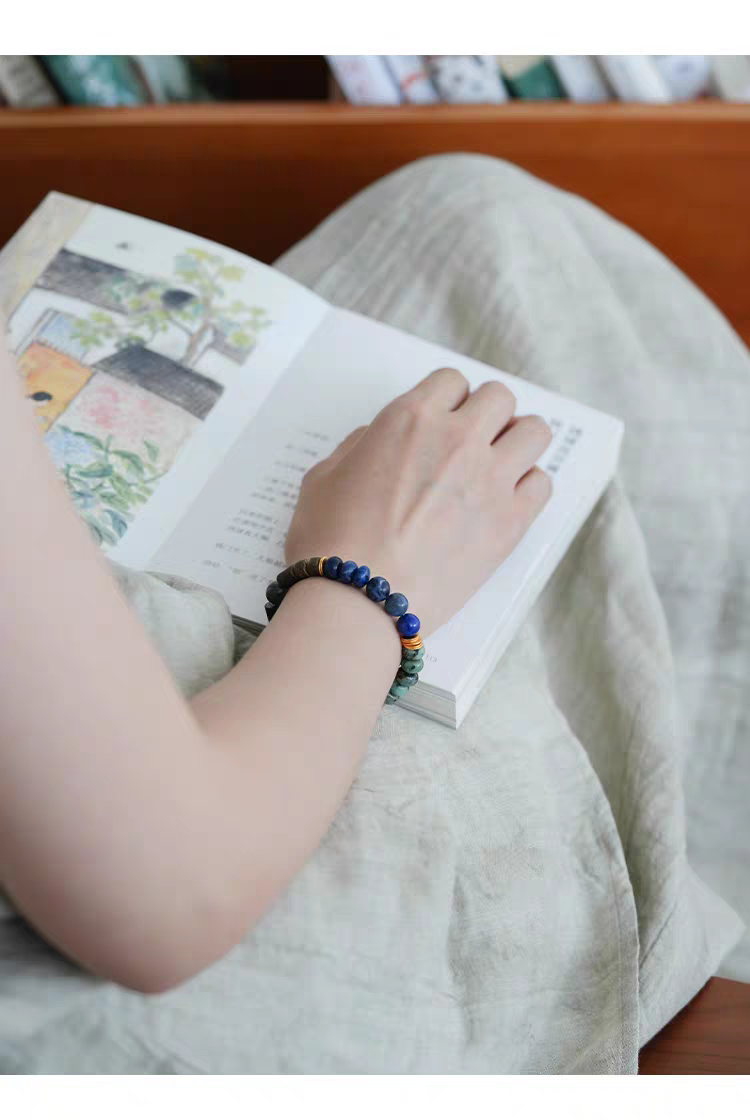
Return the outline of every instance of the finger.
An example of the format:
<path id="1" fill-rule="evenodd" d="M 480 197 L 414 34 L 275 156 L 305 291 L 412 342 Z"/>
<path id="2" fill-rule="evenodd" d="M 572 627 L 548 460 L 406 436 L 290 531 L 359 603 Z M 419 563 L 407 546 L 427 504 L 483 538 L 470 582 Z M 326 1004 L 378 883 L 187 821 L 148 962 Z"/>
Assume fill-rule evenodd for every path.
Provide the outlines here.
<path id="1" fill-rule="evenodd" d="M 515 488 L 516 499 L 529 523 L 539 514 L 551 497 L 553 490 L 552 481 L 549 475 L 539 467 L 535 466 L 521 477 Z"/>
<path id="2" fill-rule="evenodd" d="M 486 438 L 488 444 L 493 442 L 510 421 L 514 413 L 516 402 L 514 394 L 501 381 L 488 381 L 479 386 L 466 400 L 459 410 L 459 415 L 462 419 L 475 426 L 482 438 Z"/>
<path id="3" fill-rule="evenodd" d="M 433 371 L 400 399 L 407 401 L 411 399 L 427 399 L 438 407 L 442 407 L 449 411 L 458 408 L 466 398 L 469 392 L 469 384 L 465 376 L 455 369 L 448 367 L 442 367 Z"/>
<path id="4" fill-rule="evenodd" d="M 552 432 L 542 417 L 534 415 L 515 418 L 493 445 L 497 455 L 499 465 L 516 479 L 521 479 L 537 461 L 552 441 Z"/>

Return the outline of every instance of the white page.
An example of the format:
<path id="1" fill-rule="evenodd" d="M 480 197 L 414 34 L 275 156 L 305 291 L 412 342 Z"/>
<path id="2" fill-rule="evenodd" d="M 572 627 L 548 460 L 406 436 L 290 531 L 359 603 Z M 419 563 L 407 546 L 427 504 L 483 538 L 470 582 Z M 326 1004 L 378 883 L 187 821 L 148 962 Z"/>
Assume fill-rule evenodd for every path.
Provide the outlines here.
<path id="1" fill-rule="evenodd" d="M 554 478 L 554 497 L 517 549 L 457 616 L 429 640 L 425 669 L 420 679 L 425 684 L 454 693 L 473 652 L 486 642 L 535 568 L 578 509 L 582 493 L 589 493 L 594 477 L 604 481 L 611 470 L 622 429 L 620 421 L 552 394 L 486 365 L 350 312 L 332 309 L 300 351 L 252 421 L 208 481 L 176 529 L 149 562 L 155 570 L 178 573 L 210 586 L 223 594 L 235 615 L 259 624 L 265 623 L 265 587 L 284 565 L 283 545 L 303 473 L 358 425 L 367 424 L 384 405 L 438 367 L 451 364 L 465 373 L 473 388 L 490 379 L 505 381 L 517 396 L 517 414 L 540 413 L 552 425 L 556 437 L 540 462 Z M 368 557 L 351 557 L 364 564 Z"/>

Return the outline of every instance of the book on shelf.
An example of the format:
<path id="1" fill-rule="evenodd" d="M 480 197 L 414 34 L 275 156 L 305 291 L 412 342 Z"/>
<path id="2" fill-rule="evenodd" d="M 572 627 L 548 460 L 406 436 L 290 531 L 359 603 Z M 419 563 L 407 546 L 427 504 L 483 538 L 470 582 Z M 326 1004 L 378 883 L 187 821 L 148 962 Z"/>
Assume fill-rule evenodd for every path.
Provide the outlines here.
<path id="1" fill-rule="evenodd" d="M 393 105 L 401 103 L 401 95 L 398 83 L 392 74 L 383 56 L 373 55 L 359 55 L 355 56 L 325 56 L 339 86 L 350 103 L 357 105 Z"/>
<path id="2" fill-rule="evenodd" d="M 712 57 L 712 85 L 714 89 L 721 98 L 728 101 L 750 102 L 750 56 L 735 56 L 724 55 Z"/>
<path id="3" fill-rule="evenodd" d="M 60 98 L 46 76 L 38 61 L 33 56 L 20 56 L 0 55 L 0 104 L 4 101 L 10 106 L 18 108 L 39 108 L 60 104 Z"/>
<path id="4" fill-rule="evenodd" d="M 0 253 L 0 309 L 7 317 L 10 342 L 49 452 L 81 517 L 110 556 L 134 568 L 181 575 L 221 593 L 239 624 L 257 634 L 265 623 L 265 587 L 285 565 L 284 542 L 304 473 L 352 431 L 438 366 L 459 367 L 474 388 L 489 379 L 505 383 L 517 397 L 517 414 L 542 414 L 555 436 L 539 463 L 553 478 L 553 497 L 515 550 L 449 623 L 427 638 L 425 669 L 403 705 L 452 727 L 459 724 L 614 473 L 623 429 L 621 421 L 461 354 L 331 304 L 274 269 L 205 239 L 115 210 L 52 193 Z"/>
<path id="5" fill-rule="evenodd" d="M 399 89 L 402 100 L 407 103 L 420 104 L 427 104 L 439 101 L 440 97 L 431 79 L 424 56 L 392 56 L 383 56 L 386 65 Z"/>
<path id="6" fill-rule="evenodd" d="M 129 56 L 83 56 L 48 55 L 40 57 L 49 77 L 66 102 L 76 105 L 103 106 L 123 106 L 144 104 L 150 101 L 148 89 L 138 70 Z"/>
<path id="7" fill-rule="evenodd" d="M 427 56 L 429 74 L 442 102 L 463 104 L 500 103 L 508 101 L 508 93 L 500 76 L 495 56 L 482 55 L 478 56 L 449 55 Z"/>
<path id="8" fill-rule="evenodd" d="M 503 79 L 511 94 L 518 99 L 563 99 L 565 94 L 553 67 L 547 58 L 542 56 L 495 56 Z"/>
<path id="9" fill-rule="evenodd" d="M 593 57 L 576 55 L 551 55 L 551 62 L 566 96 L 574 102 L 589 103 L 596 103 L 610 101 L 612 95 Z"/>
<path id="10" fill-rule="evenodd" d="M 151 102 L 160 104 L 176 102 L 204 101 L 208 96 L 205 89 L 194 73 L 190 61 L 186 56 L 170 55 L 136 55 L 131 58 Z"/>
<path id="11" fill-rule="evenodd" d="M 680 101 L 697 99 L 706 95 L 709 89 L 711 76 L 710 59 L 706 56 L 676 56 L 665 55 L 652 57 L 669 89 L 673 100 Z"/>
<path id="12" fill-rule="evenodd" d="M 620 100 L 629 102 L 668 103 L 674 100 L 670 87 L 655 60 L 652 56 L 607 55 L 596 57 L 608 82 Z"/>

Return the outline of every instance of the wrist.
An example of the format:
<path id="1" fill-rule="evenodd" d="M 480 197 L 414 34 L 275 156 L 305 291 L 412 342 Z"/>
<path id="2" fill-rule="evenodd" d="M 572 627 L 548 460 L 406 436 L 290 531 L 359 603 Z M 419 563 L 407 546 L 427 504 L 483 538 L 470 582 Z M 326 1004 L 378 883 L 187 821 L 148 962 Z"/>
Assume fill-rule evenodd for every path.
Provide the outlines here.
<path id="1" fill-rule="evenodd" d="M 384 659 L 390 668 L 398 664 L 401 650 L 401 643 L 392 619 L 375 603 L 351 587 L 323 578 L 312 578 L 295 583 L 286 593 L 282 607 L 274 617 L 274 628 L 281 621 L 286 610 L 287 619 L 291 620 L 292 612 L 299 621 L 301 614 L 311 621 L 314 615 L 321 636 L 333 634 L 342 648 L 361 651 L 369 658 Z"/>
<path id="2" fill-rule="evenodd" d="M 385 698 L 385 704 L 397 703 L 418 681 L 419 673 L 423 667 L 424 646 L 420 635 L 421 621 L 414 613 L 408 611 L 408 599 L 403 593 L 391 591 L 389 582 L 382 576 L 372 577 L 368 566 L 351 561 L 343 561 L 337 556 L 315 556 L 298 560 L 287 566 L 266 589 L 266 613 L 269 622 L 274 618 L 289 592 L 297 585 L 322 578 L 336 585 L 350 586 L 357 591 L 364 591 L 366 598 L 376 604 L 382 603 L 384 615 L 392 620 L 399 638 L 400 658 L 398 668 Z"/>

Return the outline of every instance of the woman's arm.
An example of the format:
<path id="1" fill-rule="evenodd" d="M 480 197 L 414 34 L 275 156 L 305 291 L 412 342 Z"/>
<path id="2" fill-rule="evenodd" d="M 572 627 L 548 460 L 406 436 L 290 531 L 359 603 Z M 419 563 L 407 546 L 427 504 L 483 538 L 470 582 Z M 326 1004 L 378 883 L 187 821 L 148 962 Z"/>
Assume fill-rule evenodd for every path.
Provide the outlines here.
<path id="1" fill-rule="evenodd" d="M 374 722 L 400 659 L 394 623 L 369 601 L 321 579 L 297 584 L 251 651 L 227 677 L 189 704 L 180 696 L 56 479 L 8 355 L 0 352 L 0 636 L 0 879 L 22 913 L 51 941 L 90 970 L 141 990 L 160 991 L 195 973 L 235 945 L 318 844 L 357 772 Z M 546 427 L 534 417 L 511 423 L 513 397 L 495 385 L 467 397 L 466 382 L 456 371 L 439 371 L 383 412 L 364 433 L 356 433 L 306 479 L 288 542 L 289 557 L 334 553 L 366 562 L 409 596 L 428 633 L 452 615 L 511 549 L 549 496 L 547 478 L 530 469 L 550 438 Z"/>

